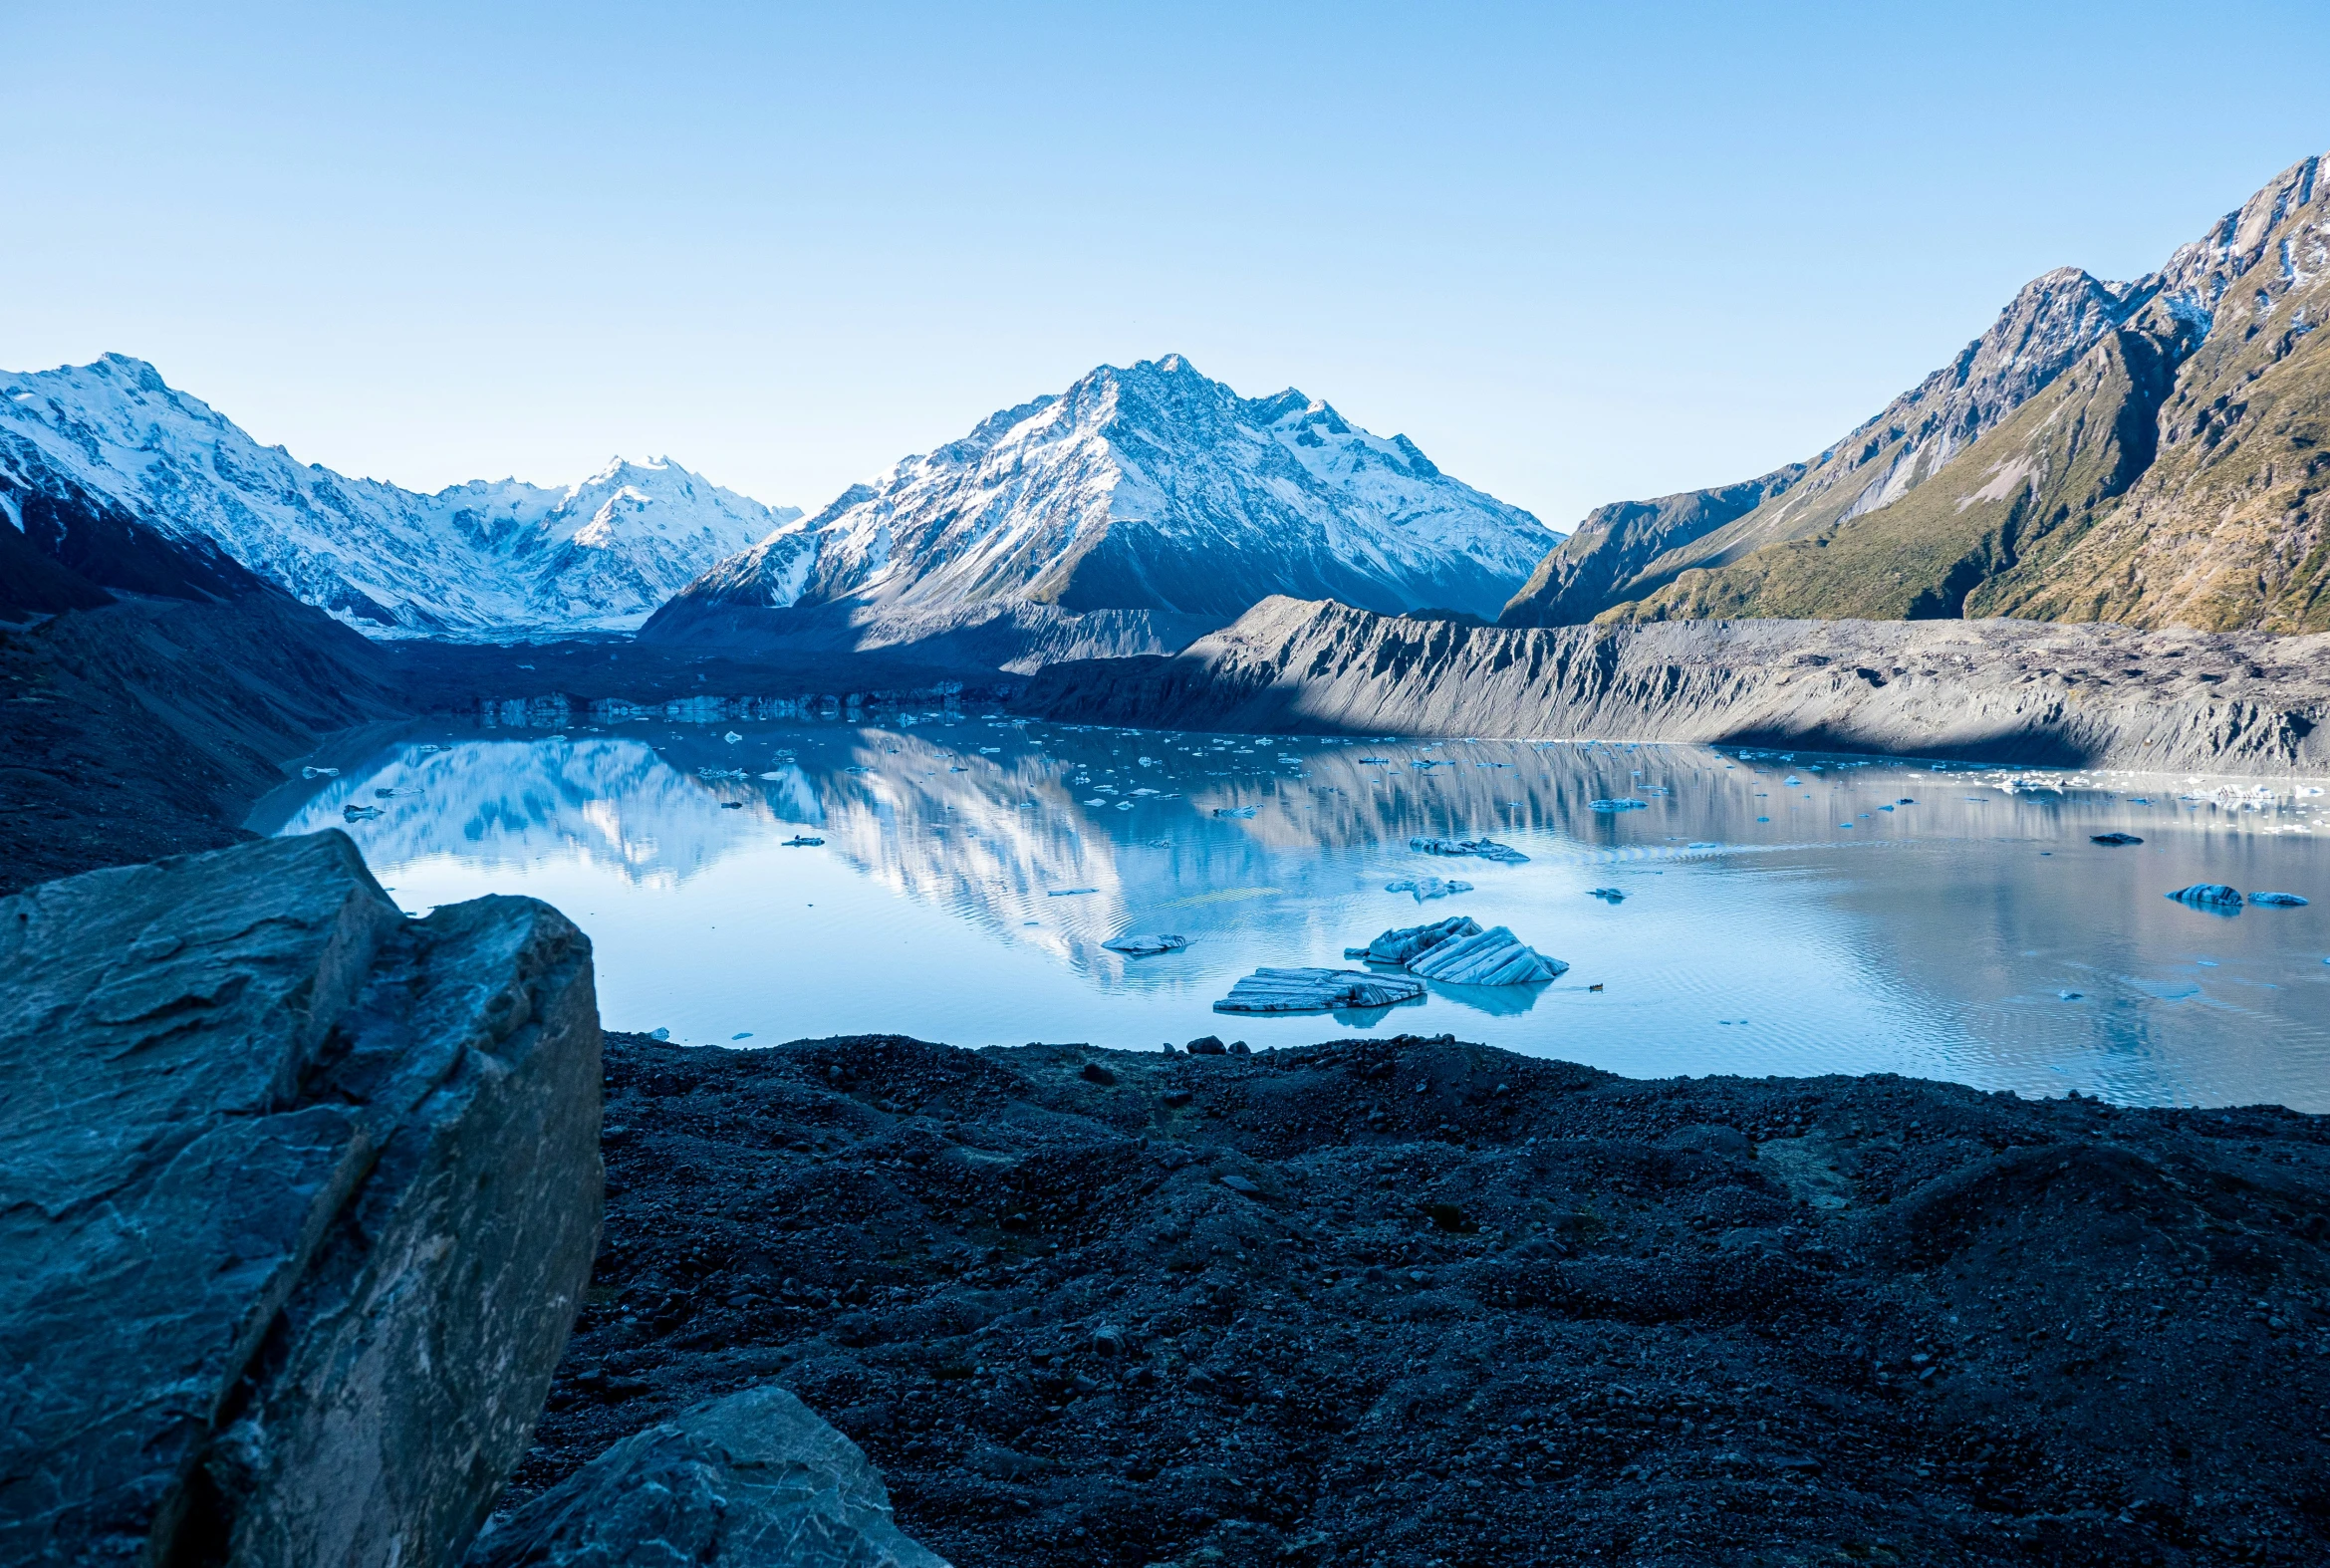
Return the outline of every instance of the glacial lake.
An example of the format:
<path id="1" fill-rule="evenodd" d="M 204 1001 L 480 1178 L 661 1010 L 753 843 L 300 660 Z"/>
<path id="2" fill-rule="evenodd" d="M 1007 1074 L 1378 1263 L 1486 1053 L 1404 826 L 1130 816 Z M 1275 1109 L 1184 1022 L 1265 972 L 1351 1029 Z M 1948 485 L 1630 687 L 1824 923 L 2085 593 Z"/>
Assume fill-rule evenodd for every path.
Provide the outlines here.
<path id="1" fill-rule="evenodd" d="M 340 770 L 276 792 L 250 822 L 269 834 L 344 827 L 408 912 L 497 892 L 548 900 L 592 934 L 607 1024 L 701 1044 L 764 1044 L 843 1033 L 893 1032 L 961 1045 L 1063 1040 L 1145 1050 L 1210 1033 L 1269 1049 L 1351 1033 L 1442 1033 L 1641 1076 L 1897 1072 L 2042 1096 L 2076 1090 L 2131 1104 L 2330 1106 L 2330 800 L 2314 781 L 2057 772 L 1646 743 L 1360 740 L 1124 731 L 928 711 L 880 722 L 644 722 L 547 732 L 469 726 L 411 730 L 315 758 Z M 1368 1013 L 1233 1017 L 1210 1006 L 1258 965 L 1332 965 L 1381 930 L 1456 915 L 1499 925 L 1571 968 L 1545 985 L 1491 988 L 1432 985 L 1424 1001 Z M 2194 882 L 2302 894 L 2312 905 L 2213 915 L 2163 897 Z M 1412 836 L 1496 840 L 1529 858 L 1517 865 L 1414 852 Z M 1125 932 L 1183 934 L 1184 951 L 1128 959 L 1102 945 Z M 1431 876 L 1472 883 L 1471 893 L 1424 902 L 1385 885 Z M 2095 846 L 2111 831 L 2142 836 L 2140 847 Z"/>

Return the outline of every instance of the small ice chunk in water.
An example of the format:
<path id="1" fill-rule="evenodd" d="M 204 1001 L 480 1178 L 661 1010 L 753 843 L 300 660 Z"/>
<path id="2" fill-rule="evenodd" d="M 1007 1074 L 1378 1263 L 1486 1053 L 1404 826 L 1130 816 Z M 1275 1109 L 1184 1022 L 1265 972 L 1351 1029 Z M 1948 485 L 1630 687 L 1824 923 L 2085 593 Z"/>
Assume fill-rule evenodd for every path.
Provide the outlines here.
<path id="1" fill-rule="evenodd" d="M 2163 895 L 2168 899 L 2196 908 L 2237 911 L 2243 903 L 2242 894 L 2226 885 L 2192 885 Z"/>
<path id="2" fill-rule="evenodd" d="M 1587 890 L 1587 896 L 1597 898 L 1614 906 L 1624 901 L 1627 896 L 1623 890 L 1613 887 L 1607 887 Z"/>
<path id="3" fill-rule="evenodd" d="M 1385 891 L 1395 893 L 1410 892 L 1419 903 L 1473 891 L 1473 885 L 1457 880 L 1434 877 L 1424 877 L 1414 879 L 1402 879 L 1387 884 Z"/>
<path id="4" fill-rule="evenodd" d="M 2278 892 L 2257 892 L 2249 895 L 2249 903 L 2253 905 L 2290 908 L 2307 906 L 2310 901 L 2303 896 Z"/>
<path id="5" fill-rule="evenodd" d="M 735 744 L 740 742 L 743 738 L 740 733 L 733 731 L 724 733 L 723 740 L 729 744 Z"/>
<path id="6" fill-rule="evenodd" d="M 1409 840 L 1410 850 L 1436 856 L 1472 856 L 1506 864 L 1518 864 L 1528 862 L 1525 854 L 1487 838 L 1469 841 L 1433 837 L 1416 836 Z"/>
<path id="7" fill-rule="evenodd" d="M 1137 934 L 1128 933 L 1102 943 L 1105 948 L 1130 956 L 1141 957 L 1158 955 L 1184 950 L 1189 940 L 1183 935 L 1166 933 Z"/>
<path id="8" fill-rule="evenodd" d="M 340 770 L 336 768 L 305 766 L 301 769 L 303 779 L 313 779 L 319 777 L 338 777 Z M 424 747 L 423 750 L 433 750 L 433 747 Z"/>

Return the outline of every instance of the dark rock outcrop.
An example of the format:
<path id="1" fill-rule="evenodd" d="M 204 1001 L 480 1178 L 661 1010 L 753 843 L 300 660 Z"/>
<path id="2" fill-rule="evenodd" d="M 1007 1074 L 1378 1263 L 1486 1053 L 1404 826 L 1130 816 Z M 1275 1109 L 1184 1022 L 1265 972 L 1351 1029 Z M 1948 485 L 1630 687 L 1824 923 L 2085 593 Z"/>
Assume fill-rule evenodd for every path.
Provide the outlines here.
<path id="1" fill-rule="evenodd" d="M 618 1442 L 564 1482 L 488 1528 L 467 1558 L 468 1568 L 946 1568 L 945 1562 L 899 1531 L 881 1477 L 856 1444 L 779 1387 L 763 1386 L 700 1405 Z"/>
<path id="2" fill-rule="evenodd" d="M 337 832 L 87 874 L 0 902 L 0 1560 L 16 1563 L 442 1565 L 463 1550 L 528 1437 L 588 1277 L 600 1216 L 599 1038 L 588 939 L 547 905 L 485 898 L 408 920 L 379 889 L 350 841 Z"/>
<path id="3" fill-rule="evenodd" d="M 1597 628 L 1471 628 L 1373 615 L 1336 604 L 1273 599 L 1176 655 L 1053 664 L 1034 676 L 1015 706 L 1050 719 L 1192 729 L 1626 739 L 1774 745 L 2036 764 L 2267 772 L 2330 765 L 2330 638 L 2163 632 L 2025 622 L 1697 621 Z"/>

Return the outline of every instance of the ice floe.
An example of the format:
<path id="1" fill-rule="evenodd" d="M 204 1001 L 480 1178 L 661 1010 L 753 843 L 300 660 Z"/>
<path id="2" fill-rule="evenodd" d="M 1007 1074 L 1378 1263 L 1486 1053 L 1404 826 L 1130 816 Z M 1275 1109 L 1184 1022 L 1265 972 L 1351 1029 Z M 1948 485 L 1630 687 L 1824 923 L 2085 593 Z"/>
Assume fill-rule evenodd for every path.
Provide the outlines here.
<path id="1" fill-rule="evenodd" d="M 1147 934 L 1133 934 L 1129 933 L 1103 942 L 1105 948 L 1130 956 L 1152 956 L 1183 950 L 1188 944 L 1188 938 L 1182 935 L 1163 933 Z"/>
<path id="2" fill-rule="evenodd" d="M 1473 891 L 1473 885 L 1457 880 L 1433 877 L 1396 880 L 1386 885 L 1385 891 L 1394 893 L 1409 892 L 1419 903 Z"/>
<path id="3" fill-rule="evenodd" d="M 1544 956 L 1521 942 L 1503 925 L 1484 930 L 1468 916 L 1456 916 L 1429 924 L 1385 930 L 1363 948 L 1346 948 L 1345 955 L 1404 967 L 1412 974 L 1452 983 L 1498 985 L 1522 984 L 1551 979 L 1567 969 L 1567 963 Z"/>
<path id="4" fill-rule="evenodd" d="M 1409 839 L 1410 850 L 1431 855 L 1447 857 L 1472 856 L 1503 864 L 1527 863 L 1529 857 L 1521 852 L 1486 838 L 1468 841 L 1444 838 L 1417 836 Z"/>
<path id="5" fill-rule="evenodd" d="M 1234 983 L 1229 996 L 1212 1004 L 1215 1011 L 1234 1013 L 1268 1013 L 1377 1008 L 1422 998 L 1424 987 L 1419 981 L 1362 971 L 1307 967 L 1264 967 Z"/>

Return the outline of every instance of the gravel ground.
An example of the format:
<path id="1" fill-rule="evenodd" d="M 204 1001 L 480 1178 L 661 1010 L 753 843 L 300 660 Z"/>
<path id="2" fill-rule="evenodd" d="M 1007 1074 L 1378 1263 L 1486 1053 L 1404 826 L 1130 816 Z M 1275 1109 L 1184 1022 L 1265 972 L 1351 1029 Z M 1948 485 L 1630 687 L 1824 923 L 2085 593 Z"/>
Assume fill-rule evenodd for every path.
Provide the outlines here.
<path id="1" fill-rule="evenodd" d="M 2086 1100 L 2038 1102 L 1899 1078 L 1635 1081 L 1437 1037 L 1336 1043 L 1264 1056 L 1118 1053 L 1058 1044 L 971 1052 L 890 1036 L 807 1041 L 754 1052 L 608 1036 L 608 1226 L 595 1284 L 514 1496 L 530 1495 L 632 1430 L 701 1399 L 773 1378 L 855 1437 L 885 1471 L 906 1529 L 959 1564 L 2318 1563 L 2330 1556 L 2323 1395 L 2330 1390 L 2330 1155 L 2324 1120 L 2280 1110 L 2124 1112 Z"/>

